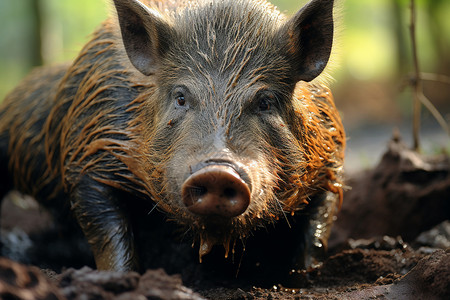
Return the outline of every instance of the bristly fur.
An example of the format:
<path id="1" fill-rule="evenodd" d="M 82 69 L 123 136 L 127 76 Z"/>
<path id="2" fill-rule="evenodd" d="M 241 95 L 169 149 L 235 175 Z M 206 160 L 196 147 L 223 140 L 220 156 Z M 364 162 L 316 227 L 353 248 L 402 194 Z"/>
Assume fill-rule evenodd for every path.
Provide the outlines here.
<path id="1" fill-rule="evenodd" d="M 156 203 L 157 207 L 179 223 L 192 229 L 195 238 L 201 241 L 200 256 L 208 252 L 214 244 L 222 244 L 228 249 L 232 240 L 246 238 L 254 229 L 273 223 L 285 214 L 293 214 L 304 209 L 320 194 L 328 192 L 335 195 L 337 200 L 330 204 L 330 212 L 321 219 L 328 228 L 337 206 L 342 200 L 342 169 L 345 144 L 345 133 L 329 89 L 321 84 L 327 76 L 322 75 L 312 83 L 296 82 L 292 78 L 292 67 L 278 34 L 287 18 L 265 0 L 233 1 L 209 0 L 196 1 L 174 0 L 163 1 L 150 0 L 142 2 L 169 27 L 156 74 L 145 76 L 135 68 L 128 58 L 116 17 L 109 19 L 96 31 L 72 65 L 50 71 L 42 70 L 32 76 L 6 98 L 0 110 L 0 151 L 0 162 L 7 160 L 8 170 L 14 179 L 14 186 L 34 196 L 42 202 L 70 205 L 87 237 L 102 268 L 113 268 L 122 262 L 107 262 L 100 254 L 109 243 L 118 242 L 109 251 L 113 252 L 118 248 L 134 249 L 128 229 L 118 230 L 116 224 L 126 224 L 125 213 L 114 211 L 120 204 L 113 191 L 127 192 L 130 197 Z M 219 147 L 226 148 L 252 181 L 251 203 L 245 213 L 230 220 L 199 216 L 189 213 L 181 200 L 180 187 L 189 174 L 189 167 L 210 158 L 222 159 L 225 155 Z M 169 95 L 176 85 L 188 86 L 193 95 L 191 114 L 179 110 L 174 112 Z M 263 114 L 256 111 L 258 95 L 269 92 L 278 115 Z M 313 237 L 325 241 L 328 231 Z M 92 201 L 86 210 L 85 197 Z M 131 261 L 126 267 L 133 268 Z"/>

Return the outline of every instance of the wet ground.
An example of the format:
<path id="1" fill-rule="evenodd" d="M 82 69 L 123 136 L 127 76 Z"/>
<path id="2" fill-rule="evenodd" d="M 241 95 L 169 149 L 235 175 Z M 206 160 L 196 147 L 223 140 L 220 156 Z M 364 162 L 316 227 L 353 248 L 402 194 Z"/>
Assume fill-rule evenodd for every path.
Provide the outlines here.
<path id="1" fill-rule="evenodd" d="M 346 193 L 344 203 L 334 227 L 329 243 L 328 255 L 321 266 L 308 270 L 290 269 L 283 277 L 277 277 L 280 271 L 275 264 L 265 268 L 256 264 L 250 265 L 250 249 L 225 260 L 218 249 L 201 266 L 194 257 L 189 264 L 180 265 L 180 261 L 185 261 L 195 252 L 187 242 L 185 246 L 172 245 L 166 241 L 167 235 L 153 236 L 152 240 L 161 240 L 162 250 L 151 255 L 166 263 L 160 269 L 128 274 L 94 271 L 92 257 L 86 244 L 72 229 L 64 231 L 53 226 L 48 215 L 32 201 L 13 194 L 2 206 L 2 255 L 36 268 L 13 264 L 10 260 L 0 260 L 0 295 L 5 299 L 284 299 L 450 299 L 450 158 L 445 154 L 425 158 L 410 150 L 397 139 L 390 142 L 380 162 L 370 170 L 355 174 L 347 181 L 350 188 Z M 285 264 L 281 254 L 269 259 Z M 273 239 L 266 239 L 266 243 L 277 244 Z M 158 266 L 154 262 L 148 261 L 149 266 Z"/>

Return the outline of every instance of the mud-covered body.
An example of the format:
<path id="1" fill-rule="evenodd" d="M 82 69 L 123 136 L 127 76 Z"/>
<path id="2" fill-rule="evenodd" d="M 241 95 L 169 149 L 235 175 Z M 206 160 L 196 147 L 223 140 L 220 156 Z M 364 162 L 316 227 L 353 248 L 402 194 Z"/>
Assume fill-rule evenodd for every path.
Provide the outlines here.
<path id="1" fill-rule="evenodd" d="M 345 135 L 329 90 L 325 87 L 304 82 L 298 68 L 294 73 L 288 54 L 280 55 L 279 31 L 283 31 L 284 17 L 264 1 L 218 1 L 175 12 L 169 9 L 182 5 L 184 1 L 148 2 L 149 7 L 159 8 L 164 17 L 141 10 L 133 1 L 115 1 L 121 25 L 111 19 L 104 23 L 71 66 L 38 69 L 3 101 L 0 111 L 0 197 L 13 188 L 34 196 L 40 203 L 60 213 L 63 209 L 73 213 L 90 243 L 99 269 L 138 269 L 133 227 L 130 222 L 130 207 L 143 207 L 149 211 L 154 206 L 187 230 L 194 240 L 200 243 L 200 257 L 209 252 L 214 244 L 223 244 L 227 253 L 239 239 L 245 244 L 255 230 L 268 224 L 287 221 L 287 216 L 306 211 L 309 215 L 307 224 L 303 224 L 302 251 L 298 254 L 299 266 L 311 265 L 315 250 L 322 251 L 326 243 L 333 217 L 342 198 L 341 178 Z M 194 210 L 186 203 L 183 184 L 194 174 L 210 166 L 230 169 L 249 190 L 248 203 L 242 204 L 243 212 L 222 213 L 210 207 Z M 124 24 L 127 9 L 133 10 L 133 17 L 140 18 L 144 15 L 159 20 L 141 24 L 148 32 L 143 35 L 156 43 L 143 47 L 127 42 L 127 29 L 137 25 Z M 139 51 L 147 47 L 151 55 L 143 60 Z"/>

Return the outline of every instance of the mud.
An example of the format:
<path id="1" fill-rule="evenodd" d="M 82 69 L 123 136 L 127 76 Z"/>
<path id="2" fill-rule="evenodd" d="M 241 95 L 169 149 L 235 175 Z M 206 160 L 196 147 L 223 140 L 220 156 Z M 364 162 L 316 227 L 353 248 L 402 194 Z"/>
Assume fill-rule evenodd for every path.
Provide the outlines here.
<path id="1" fill-rule="evenodd" d="M 389 144 L 386 153 L 374 169 L 353 176 L 346 182 L 352 188 L 347 190 L 344 203 L 330 239 L 328 256 L 321 265 L 309 270 L 293 270 L 282 281 L 245 266 L 249 258 L 247 249 L 243 255 L 236 253 L 234 263 L 223 259 L 223 253 L 211 254 L 201 266 L 194 258 L 190 264 L 179 265 L 191 255 L 196 256 L 189 244 L 170 243 L 170 227 L 150 237 L 152 241 L 159 240 L 164 247 L 150 255 L 160 261 L 160 270 L 154 260 L 145 263 L 152 269 L 142 273 L 128 273 L 100 272 L 93 270 L 93 261 L 88 247 L 80 234 L 74 234 L 74 227 L 63 229 L 53 225 L 48 215 L 28 200 L 14 196 L 2 205 L 2 255 L 35 267 L 17 265 L 9 260 L 2 260 L 0 271 L 0 296 L 4 299 L 448 299 L 450 295 L 450 162 L 449 155 L 423 156 L 409 150 L 396 136 Z M 25 275 L 34 280 L 23 281 Z"/>

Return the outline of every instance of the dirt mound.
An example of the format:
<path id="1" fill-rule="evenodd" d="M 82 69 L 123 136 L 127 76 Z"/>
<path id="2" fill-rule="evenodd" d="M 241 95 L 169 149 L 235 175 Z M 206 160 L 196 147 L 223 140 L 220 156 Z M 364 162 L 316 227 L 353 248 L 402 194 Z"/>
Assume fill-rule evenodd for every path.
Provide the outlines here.
<path id="1" fill-rule="evenodd" d="M 450 251 L 436 250 L 430 255 L 417 254 L 410 250 L 403 251 L 398 249 L 389 251 L 369 249 L 355 249 L 344 251 L 328 259 L 320 268 L 299 273 L 302 288 L 289 288 L 281 286 L 274 286 L 270 290 L 256 287 L 246 288 L 217 288 L 195 292 L 184 286 L 179 276 L 169 276 L 162 270 L 148 270 L 145 274 L 96 271 L 86 267 L 78 270 L 69 269 L 58 275 L 52 272 L 45 275 L 34 267 L 27 267 L 2 258 L 1 265 L 0 298 L 5 299 L 162 299 L 264 299 L 371 299 L 377 298 L 390 299 L 443 299 L 450 294 Z M 403 276 L 399 275 L 409 269 L 412 265 L 416 266 Z"/>
<path id="2" fill-rule="evenodd" d="M 394 138 L 389 144 L 389 149 L 383 156 L 380 163 L 372 170 L 354 176 L 347 182 L 351 188 L 346 194 L 343 207 L 335 224 L 335 233 L 340 234 L 340 241 L 350 238 L 368 238 L 385 235 L 394 236 L 401 235 L 405 241 L 411 242 L 421 233 L 450 218 L 450 160 L 448 155 L 444 154 L 431 157 L 425 157 L 407 148 L 398 138 Z"/>
<path id="3" fill-rule="evenodd" d="M 236 260 L 228 274 L 212 257 L 210 267 L 200 266 L 194 258 L 191 264 L 181 265 L 179 257 L 193 251 L 190 247 L 167 243 L 160 254 L 154 253 L 150 256 L 163 258 L 176 267 L 147 271 L 143 274 L 131 273 L 100 272 L 81 265 L 92 265 L 92 259 L 85 245 L 72 235 L 70 240 L 54 228 L 41 229 L 28 236 L 23 230 L 17 235 L 17 229 L 3 221 L 2 254 L 23 262 L 49 268 L 43 273 L 36 272 L 36 268 L 20 266 L 4 259 L 0 274 L 0 292 L 7 291 L 5 287 L 17 286 L 22 294 L 9 294 L 17 297 L 12 299 L 46 299 L 253 299 L 420 299 L 445 299 L 450 297 L 450 209 L 450 158 L 446 155 L 424 157 L 408 149 L 398 138 L 394 138 L 390 143 L 387 151 L 376 168 L 348 179 L 352 189 L 348 191 L 330 241 L 329 257 L 319 267 L 308 270 L 291 269 L 284 280 L 259 280 L 267 274 L 258 273 L 258 268 L 245 269 L 245 260 L 250 258 L 249 250 L 242 255 L 242 261 Z M 53 297 L 36 297 L 36 285 Z M 18 279 L 33 276 L 35 284 L 24 284 Z M 10 206 L 7 214 L 20 216 L 20 211 Z M 285 260 L 274 257 L 274 261 L 286 264 Z M 162 234 L 151 239 L 166 238 Z M 79 268 L 63 270 L 64 266 Z M 50 240 L 58 240 L 50 245 Z M 17 221 L 15 217 L 10 222 Z"/>

